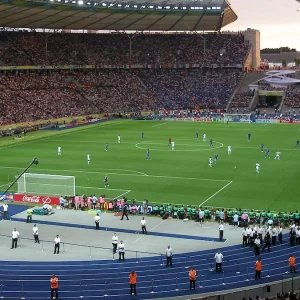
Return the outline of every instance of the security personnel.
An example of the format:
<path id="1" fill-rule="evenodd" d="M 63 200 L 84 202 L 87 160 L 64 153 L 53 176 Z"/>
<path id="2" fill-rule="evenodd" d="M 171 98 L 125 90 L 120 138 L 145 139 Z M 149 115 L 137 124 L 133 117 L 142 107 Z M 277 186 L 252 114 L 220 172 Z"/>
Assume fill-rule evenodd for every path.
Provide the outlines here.
<path id="1" fill-rule="evenodd" d="M 219 226 L 219 240 L 222 241 L 223 239 L 224 229 L 224 225 L 221 223 Z"/>
<path id="2" fill-rule="evenodd" d="M 51 299 L 58 299 L 58 278 L 53 274 L 51 278 L 50 277 L 51 293 Z M 54 294 L 55 292 L 55 296 L 54 298 Z"/>
<path id="3" fill-rule="evenodd" d="M 121 219 L 119 220 L 123 220 L 124 216 L 126 216 L 127 220 L 129 220 L 128 215 L 128 208 L 126 204 L 125 203 L 122 210 L 123 212 Z"/>
<path id="4" fill-rule="evenodd" d="M 143 234 L 147 234 L 146 225 L 146 221 L 144 217 L 142 217 L 141 224 L 142 232 Z"/>
<path id="5" fill-rule="evenodd" d="M 27 210 L 27 223 L 31 223 L 32 221 L 32 217 L 33 211 L 31 207 L 30 206 Z"/>
<path id="6" fill-rule="evenodd" d="M 137 279 L 137 275 L 135 271 L 132 271 L 129 275 L 130 291 L 130 295 L 136 295 L 136 287 Z"/>
<path id="7" fill-rule="evenodd" d="M 55 244 L 54 249 L 54 254 L 57 254 L 55 253 L 59 254 L 60 246 L 60 240 L 59 235 L 57 235 L 54 240 Z"/>
<path id="8" fill-rule="evenodd" d="M 255 264 L 255 280 L 261 279 L 262 264 L 261 259 L 262 258 L 258 258 L 258 259 Z"/>
<path id="9" fill-rule="evenodd" d="M 172 266 L 172 256 L 173 254 L 172 249 L 169 244 L 166 250 L 166 254 L 167 262 L 166 266 L 170 266 L 168 265 Z"/>
<path id="10" fill-rule="evenodd" d="M 33 234 L 35 241 L 35 243 L 40 243 L 39 239 L 38 226 L 37 228 L 36 224 L 34 224 L 33 229 Z"/>
<path id="11" fill-rule="evenodd" d="M 296 259 L 292 253 L 289 258 L 290 273 L 296 273 L 295 265 L 296 263 Z"/>
<path id="12" fill-rule="evenodd" d="M 116 233 L 115 232 L 112 238 L 113 252 L 113 254 L 115 254 L 117 250 L 118 241 L 118 237 Z"/>
<path id="13" fill-rule="evenodd" d="M 190 288 L 191 291 L 192 289 L 195 290 L 196 276 L 197 275 L 196 271 L 192 266 L 189 272 Z"/>
<path id="14" fill-rule="evenodd" d="M 17 244 L 18 240 L 20 234 L 19 233 L 16 229 L 15 227 L 14 230 L 12 232 L 12 245 L 11 249 L 17 248 Z"/>
<path id="15" fill-rule="evenodd" d="M 125 258 L 125 256 L 124 258 L 125 252 L 125 246 L 122 240 L 121 240 L 118 246 L 119 252 L 119 261 L 121 261 L 121 257 L 124 262 Z"/>
<path id="16" fill-rule="evenodd" d="M 216 267 L 216 272 L 222 272 L 222 271 L 223 255 L 219 249 L 217 253 L 216 252 L 214 259 L 215 257 Z"/>
<path id="17" fill-rule="evenodd" d="M 255 254 L 255 256 L 259 256 L 260 255 L 260 251 L 261 243 L 259 238 L 257 236 L 254 242 L 255 250 L 254 248 Z"/>
<path id="18" fill-rule="evenodd" d="M 100 218 L 99 214 L 97 213 L 95 217 L 95 220 L 96 230 L 99 230 L 99 226 Z"/>

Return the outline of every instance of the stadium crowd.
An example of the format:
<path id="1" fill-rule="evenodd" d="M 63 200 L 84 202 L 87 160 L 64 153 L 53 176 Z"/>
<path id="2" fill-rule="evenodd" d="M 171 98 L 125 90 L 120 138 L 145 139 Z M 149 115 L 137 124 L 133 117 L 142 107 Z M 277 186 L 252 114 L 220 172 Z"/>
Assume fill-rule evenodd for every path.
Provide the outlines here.
<path id="1" fill-rule="evenodd" d="M 230 108 L 235 109 L 239 109 L 241 110 L 248 109 L 251 102 L 253 98 L 255 92 L 250 90 L 249 91 L 243 92 L 238 92 L 235 94 L 233 99 L 230 105 Z"/>
<path id="2" fill-rule="evenodd" d="M 290 88 L 286 90 L 285 94 L 285 98 L 284 105 L 291 108 L 300 108 L 300 88 L 298 87 L 290 87 Z"/>
<path id="3" fill-rule="evenodd" d="M 0 75 L 0 124 L 5 124 L 44 119 L 83 115 L 102 112 L 129 112 L 152 111 L 158 109 L 223 109 L 233 93 L 238 78 L 242 73 L 236 69 L 206 69 L 186 70 L 147 70 L 143 69 L 135 70 L 104 70 L 78 71 L 54 71 L 48 72 L 44 71 L 8 73 Z"/>
<path id="4" fill-rule="evenodd" d="M 185 64 L 189 63 L 212 64 L 243 64 L 249 46 L 244 42 L 244 36 L 241 34 L 206 34 L 202 35 L 194 34 L 139 34 L 129 35 L 120 33 L 112 34 L 83 34 L 79 33 L 75 34 L 65 33 L 48 34 L 33 32 L 6 32 L 7 40 L 6 46 L 0 48 L 0 65 L 52 65 L 87 65 L 91 64 L 98 65 L 154 64 Z"/>

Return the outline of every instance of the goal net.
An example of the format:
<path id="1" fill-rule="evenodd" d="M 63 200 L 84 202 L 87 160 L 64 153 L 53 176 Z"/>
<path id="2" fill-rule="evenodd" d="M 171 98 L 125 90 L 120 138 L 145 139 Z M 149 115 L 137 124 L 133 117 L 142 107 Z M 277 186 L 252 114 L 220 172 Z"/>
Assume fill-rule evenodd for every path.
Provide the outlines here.
<path id="1" fill-rule="evenodd" d="M 54 175 L 44 174 L 24 173 L 17 181 L 18 189 L 18 193 L 22 193 L 42 195 L 57 196 L 63 195 L 64 196 L 75 196 L 75 176 L 70 176 Z"/>
<path id="2" fill-rule="evenodd" d="M 251 121 L 251 114 L 224 114 L 224 123 L 230 122 L 237 123 L 250 123 Z"/>

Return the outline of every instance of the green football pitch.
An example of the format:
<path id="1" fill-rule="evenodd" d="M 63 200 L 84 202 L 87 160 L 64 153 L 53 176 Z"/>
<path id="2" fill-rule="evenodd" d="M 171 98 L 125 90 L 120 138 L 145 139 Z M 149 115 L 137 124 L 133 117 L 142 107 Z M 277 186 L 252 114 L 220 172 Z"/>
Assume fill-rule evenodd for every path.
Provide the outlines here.
<path id="1" fill-rule="evenodd" d="M 22 140 L 14 141 L 10 138 L 1 138 L 0 143 L 1 164 L 0 169 L 0 190 L 5 190 L 9 182 L 29 164 L 33 157 L 37 157 L 40 163 L 31 167 L 29 172 L 44 174 L 71 175 L 76 177 L 76 194 L 103 194 L 110 199 L 123 196 L 140 201 L 148 198 L 149 202 L 197 205 L 220 207 L 267 209 L 282 211 L 287 211 L 299 209 L 300 190 L 299 186 L 300 176 L 300 149 L 295 147 L 296 141 L 300 136 L 300 126 L 283 124 L 233 124 L 189 122 L 116 120 L 86 127 L 62 131 L 41 131 L 30 133 Z M 219 155 L 218 161 L 211 169 L 208 165 L 209 156 Z M 260 151 L 261 142 L 270 150 L 270 158 L 265 158 L 265 153 Z M 170 136 L 175 143 L 175 149 L 173 152 L 167 142 Z M 105 173 L 109 178 L 110 187 L 105 188 L 103 182 Z M 274 160 L 276 150 L 281 152 L 280 160 Z M 146 160 L 146 149 L 150 149 L 151 160 Z M 260 163 L 260 173 L 256 174 L 254 165 Z M 227 145 L 232 146 L 232 154 L 227 156 Z M 57 146 L 62 146 L 62 156 L 57 155 Z M 214 139 L 214 147 L 209 147 L 209 139 Z M 204 132 L 207 136 L 207 143 L 201 140 Z M 252 134 L 251 141 L 246 140 L 248 132 Z M 87 152 L 91 157 L 91 163 L 87 164 Z M 121 135 L 121 144 L 117 142 L 117 135 Z M 108 142 L 108 152 L 103 150 Z M 15 185 L 11 191 L 17 191 Z M 200 134 L 196 140 L 196 132 Z M 140 138 L 143 131 L 144 139 Z"/>

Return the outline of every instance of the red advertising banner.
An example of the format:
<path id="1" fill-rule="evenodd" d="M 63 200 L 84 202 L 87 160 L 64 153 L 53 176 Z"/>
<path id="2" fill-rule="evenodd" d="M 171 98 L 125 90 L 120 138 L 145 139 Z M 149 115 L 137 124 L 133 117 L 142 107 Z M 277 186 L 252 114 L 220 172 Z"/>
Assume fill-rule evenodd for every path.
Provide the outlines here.
<path id="1" fill-rule="evenodd" d="M 59 197 L 45 196 L 30 195 L 22 194 L 14 194 L 14 201 L 18 202 L 33 203 L 39 205 L 49 204 L 50 205 L 59 205 L 60 203 Z"/>

